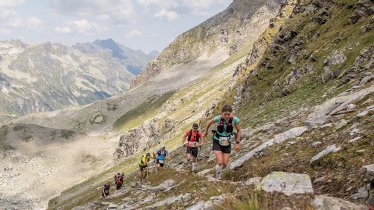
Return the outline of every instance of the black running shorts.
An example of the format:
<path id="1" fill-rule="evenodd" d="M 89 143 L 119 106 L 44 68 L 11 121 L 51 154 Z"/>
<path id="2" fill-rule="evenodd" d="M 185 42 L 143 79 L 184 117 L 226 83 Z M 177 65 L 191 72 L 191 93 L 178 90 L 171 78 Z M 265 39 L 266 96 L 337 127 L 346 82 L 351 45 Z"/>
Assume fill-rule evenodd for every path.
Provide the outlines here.
<path id="1" fill-rule="evenodd" d="M 187 152 L 185 153 L 190 154 L 194 157 L 197 158 L 198 154 L 198 147 L 187 147 Z"/>
<path id="2" fill-rule="evenodd" d="M 147 168 L 147 166 L 143 166 L 139 165 L 140 172 L 141 171 L 145 171 L 143 170 Z"/>
<path id="3" fill-rule="evenodd" d="M 159 163 L 159 160 L 157 159 L 156 163 L 160 165 L 160 167 L 164 167 L 164 163 Z"/>
<path id="4" fill-rule="evenodd" d="M 212 150 L 215 151 L 222 151 L 222 153 L 231 154 L 231 144 L 227 146 L 221 146 L 217 140 L 213 140 L 213 146 Z"/>

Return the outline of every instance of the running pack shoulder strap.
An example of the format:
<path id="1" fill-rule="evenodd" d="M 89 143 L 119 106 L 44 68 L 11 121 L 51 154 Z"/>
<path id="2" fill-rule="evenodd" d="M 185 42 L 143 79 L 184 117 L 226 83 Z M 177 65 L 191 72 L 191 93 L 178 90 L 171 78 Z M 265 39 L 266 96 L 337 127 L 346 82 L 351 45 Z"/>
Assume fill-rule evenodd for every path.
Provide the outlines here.
<path id="1" fill-rule="evenodd" d="M 200 138 L 200 133 L 198 130 L 196 133 L 196 137 L 195 138 L 196 142 L 199 142 Z M 191 129 L 188 136 L 188 141 L 191 141 L 192 137 L 192 131 L 194 130 Z"/>
<path id="2" fill-rule="evenodd" d="M 188 136 L 188 141 L 190 141 L 192 137 L 192 129 L 191 129 Z"/>

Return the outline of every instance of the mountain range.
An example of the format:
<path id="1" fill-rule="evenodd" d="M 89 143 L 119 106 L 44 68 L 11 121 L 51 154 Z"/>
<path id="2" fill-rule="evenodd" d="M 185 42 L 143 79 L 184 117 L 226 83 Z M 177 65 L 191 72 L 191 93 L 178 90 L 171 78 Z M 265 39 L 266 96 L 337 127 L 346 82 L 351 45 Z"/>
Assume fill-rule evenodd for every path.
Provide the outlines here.
<path id="1" fill-rule="evenodd" d="M 0 175 L 0 206 L 26 209 L 191 209 L 314 209 L 319 210 L 342 209 L 366 209 L 367 185 L 374 176 L 373 130 L 374 99 L 374 2 L 369 0 L 339 1 L 309 0 L 305 1 L 291 0 L 235 0 L 225 10 L 179 36 L 152 61 L 147 64 L 144 71 L 132 80 L 129 91 L 89 104 L 48 112 L 29 114 L 2 124 L 0 128 L 0 168 L 5 168 Z M 221 180 L 215 178 L 215 155 L 212 149 L 212 133 L 204 128 L 209 121 L 220 114 L 223 104 L 232 104 L 234 115 L 240 118 L 241 134 L 240 151 L 232 151 L 230 163 L 223 172 Z M 186 131 L 190 130 L 193 123 L 198 123 L 202 132 L 209 134 L 199 151 L 196 173 L 189 172 L 186 150 L 181 141 Z M 172 156 L 161 172 L 151 171 L 147 180 L 139 182 L 138 164 L 143 154 L 156 151 L 164 144 Z M 103 184 L 113 183 L 113 175 L 118 172 L 125 172 L 125 186 L 120 190 L 111 189 L 108 198 L 100 197 Z M 107 53 L 117 61 L 126 57 L 117 47 Z M 87 52 L 95 54 L 90 46 Z M 154 162 L 148 166 L 153 170 Z"/>
<path id="2" fill-rule="evenodd" d="M 41 44 L 26 44 L 18 40 L 6 41 L 0 41 L 0 112 L 1 118 L 5 120 L 9 118 L 35 112 L 51 111 L 68 107 L 83 105 L 121 93 L 128 90 L 130 81 L 133 79 L 135 75 L 141 72 L 147 62 L 153 59 L 155 54 L 147 55 L 139 50 L 132 50 L 109 39 L 107 40 L 97 40 L 93 43 L 77 44 L 72 47 L 48 42 Z"/>

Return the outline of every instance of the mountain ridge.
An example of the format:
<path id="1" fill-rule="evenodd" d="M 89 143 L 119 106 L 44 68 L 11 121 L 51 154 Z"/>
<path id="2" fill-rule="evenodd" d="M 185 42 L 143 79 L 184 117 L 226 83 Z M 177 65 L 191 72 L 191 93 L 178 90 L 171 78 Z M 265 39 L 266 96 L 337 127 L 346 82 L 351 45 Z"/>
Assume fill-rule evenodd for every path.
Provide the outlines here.
<path id="1" fill-rule="evenodd" d="M 0 112 L 9 115 L 24 115 L 29 113 L 51 111 L 70 106 L 85 105 L 123 92 L 128 90 L 128 85 L 134 76 L 127 67 L 132 67 L 131 71 L 141 71 L 146 62 L 153 58 L 137 50 L 133 50 L 126 48 L 130 57 L 126 61 L 132 65 L 125 65 L 105 49 L 98 46 L 92 46 L 88 44 L 84 46 L 78 44 L 71 47 L 62 44 L 47 42 L 39 44 L 26 44 L 19 40 L 0 41 Z M 0 123 L 8 121 L 9 117 L 4 117 Z"/>

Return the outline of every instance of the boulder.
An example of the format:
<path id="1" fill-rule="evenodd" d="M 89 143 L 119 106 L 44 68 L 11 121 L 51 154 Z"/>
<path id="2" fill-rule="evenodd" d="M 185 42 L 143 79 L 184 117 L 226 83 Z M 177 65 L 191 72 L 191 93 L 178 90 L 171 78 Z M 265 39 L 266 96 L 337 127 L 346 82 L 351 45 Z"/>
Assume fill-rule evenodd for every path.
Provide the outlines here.
<path id="1" fill-rule="evenodd" d="M 314 199 L 313 204 L 316 210 L 367 210 L 367 208 L 366 207 L 361 205 L 357 205 L 339 198 L 332 197 L 324 195 L 318 195 L 320 196 L 316 196 L 315 201 Z"/>
<path id="2" fill-rule="evenodd" d="M 362 99 L 366 96 L 374 92 L 374 85 L 373 85 L 369 87 L 353 93 L 342 95 L 339 96 L 326 101 L 321 105 L 316 106 L 313 110 L 307 117 L 305 124 L 311 127 L 315 127 L 314 126 L 323 124 L 330 116 L 342 110 L 347 107 L 347 105 L 353 103 Z"/>
<path id="3" fill-rule="evenodd" d="M 348 143 L 353 143 L 361 139 L 363 137 L 356 137 L 356 138 L 349 140 Z"/>
<path id="4" fill-rule="evenodd" d="M 283 193 L 288 196 L 290 196 L 296 194 L 312 194 L 314 193 L 311 180 L 308 174 L 301 174 L 281 172 L 274 172 L 264 177 L 261 182 L 262 188 L 265 192 L 274 192 L 274 191 Z"/>
<path id="5" fill-rule="evenodd" d="M 367 165 L 363 167 L 363 171 L 370 175 L 374 175 L 374 164 L 370 164 L 372 165 Z"/>
<path id="6" fill-rule="evenodd" d="M 324 60 L 324 65 L 327 66 L 331 66 L 341 64 L 345 62 L 346 58 L 346 57 L 343 52 L 344 51 L 341 51 L 335 50 L 333 53 Z"/>
<path id="7" fill-rule="evenodd" d="M 374 80 L 374 76 L 372 74 L 371 76 L 367 76 L 363 78 L 360 82 L 360 85 L 364 85 L 373 80 Z"/>
<path id="8" fill-rule="evenodd" d="M 366 116 L 370 113 L 374 113 L 374 106 L 371 106 L 369 107 L 365 110 L 364 111 L 359 113 L 358 115 L 357 113 L 357 117 L 362 117 Z"/>
<path id="9" fill-rule="evenodd" d="M 257 187 L 257 186 L 261 186 L 262 177 L 256 177 L 248 179 L 245 183 L 245 185 L 253 185 Z"/>
<path id="10" fill-rule="evenodd" d="M 339 151 L 341 148 L 342 147 L 338 147 L 334 144 L 335 145 L 331 145 L 327 147 L 322 151 L 316 155 L 310 160 L 310 164 L 312 165 L 319 161 L 322 158 L 331 153 Z"/>
<path id="11" fill-rule="evenodd" d="M 150 191 L 153 192 L 166 191 L 173 187 L 175 183 L 175 181 L 173 180 L 167 180 L 165 181 L 159 185 L 155 187 L 146 186 L 144 187 L 145 189 Z"/>
<path id="12" fill-rule="evenodd" d="M 317 147 L 323 143 L 319 141 L 316 142 L 312 143 L 312 147 Z"/>
<path id="13" fill-rule="evenodd" d="M 337 130 L 343 127 L 348 124 L 348 123 L 349 122 L 344 119 L 343 119 L 338 123 L 340 124 L 337 124 L 336 128 Z"/>
<path id="14" fill-rule="evenodd" d="M 289 139 L 297 137 L 301 135 L 306 131 L 309 130 L 305 127 L 296 127 L 279 134 L 275 135 L 273 139 L 270 140 L 265 142 L 259 146 L 244 155 L 238 159 L 232 162 L 229 167 L 231 170 L 234 169 L 241 167 L 244 163 L 246 161 L 253 157 L 256 154 L 275 144 L 278 144 L 283 142 Z"/>
<path id="15" fill-rule="evenodd" d="M 362 187 L 358 189 L 357 193 L 356 193 L 351 196 L 353 199 L 360 200 L 358 199 L 365 200 L 368 196 L 368 189 L 367 191 L 366 187 Z"/>
<path id="16" fill-rule="evenodd" d="M 331 123 L 327 123 L 329 124 L 325 124 L 320 127 L 321 129 L 330 128 L 334 125 Z"/>
<path id="17" fill-rule="evenodd" d="M 205 169 L 205 170 L 198 172 L 197 175 L 202 176 L 204 176 L 212 171 L 212 169 Z"/>
<path id="18" fill-rule="evenodd" d="M 107 210 L 110 210 L 117 209 L 117 205 L 112 203 L 107 207 Z"/>

